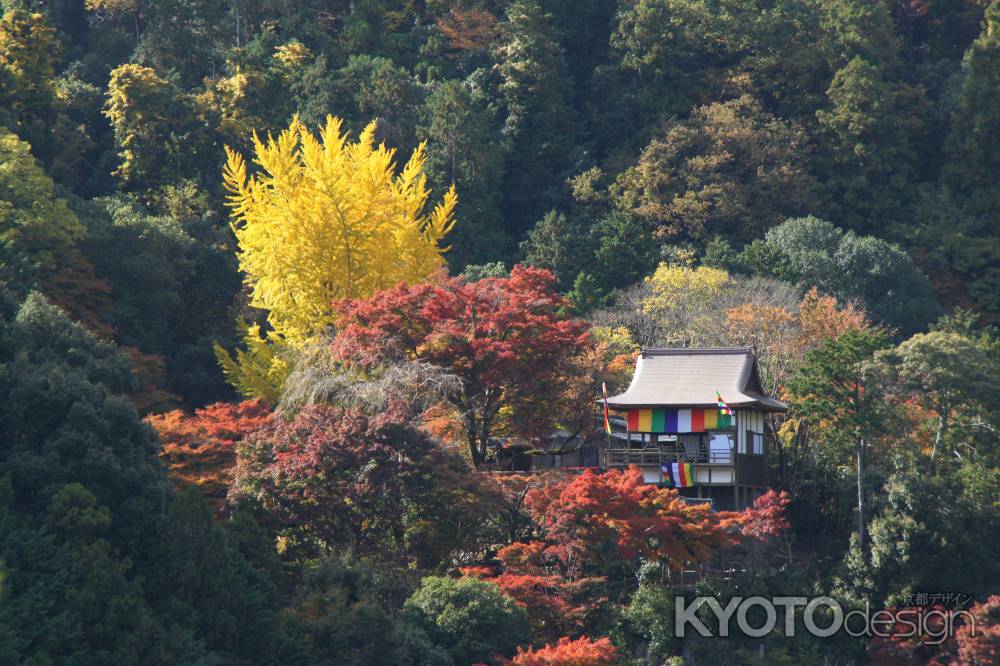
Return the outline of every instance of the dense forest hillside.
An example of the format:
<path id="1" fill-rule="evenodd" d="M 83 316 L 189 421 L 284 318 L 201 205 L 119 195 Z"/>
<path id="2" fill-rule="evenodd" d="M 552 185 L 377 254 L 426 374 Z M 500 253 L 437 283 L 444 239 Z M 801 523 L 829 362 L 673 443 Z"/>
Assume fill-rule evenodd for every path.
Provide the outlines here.
<path id="1" fill-rule="evenodd" d="M 0 664 L 486 664 L 606 666 L 613 664 L 1000 664 L 1000 292 L 1000 1 L 978 0 L 0 0 Z M 638 470 L 538 471 L 603 440 L 597 398 L 626 388 L 641 347 L 750 347 L 759 362 L 761 391 L 789 408 L 767 418 L 769 491 L 743 511 L 717 511 L 644 481 Z M 914 608 L 955 624 L 945 641 L 916 637 L 740 635 L 714 639 L 677 636 L 673 619 L 678 602 L 697 593 L 723 600 L 754 595 L 831 596 L 846 609 Z"/>

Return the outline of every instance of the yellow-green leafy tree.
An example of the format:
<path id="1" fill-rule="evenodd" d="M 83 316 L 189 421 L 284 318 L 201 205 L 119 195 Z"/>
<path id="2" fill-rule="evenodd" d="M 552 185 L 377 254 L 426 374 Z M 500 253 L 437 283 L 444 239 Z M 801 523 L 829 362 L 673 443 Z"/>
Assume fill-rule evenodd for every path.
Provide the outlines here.
<path id="1" fill-rule="evenodd" d="M 702 266 L 694 267 L 683 263 L 675 264 L 663 263 L 645 281 L 650 293 L 642 301 L 642 313 L 657 320 L 658 344 L 689 346 L 708 342 L 718 335 L 721 311 L 720 302 L 732 280 L 725 270 Z"/>
<path id="2" fill-rule="evenodd" d="M 120 163 L 114 173 L 127 187 L 150 188 L 180 180 L 180 174 L 204 173 L 211 141 L 203 122 L 196 110 L 200 103 L 191 95 L 183 91 L 152 68 L 133 63 L 126 63 L 111 71 L 103 112 L 114 132 Z"/>
<path id="3" fill-rule="evenodd" d="M 428 208 L 429 191 L 424 170 L 424 145 L 419 146 L 401 169 L 397 169 L 394 150 L 374 143 L 375 123 L 368 125 L 355 142 L 349 140 L 339 119 L 330 116 L 316 137 L 297 119 L 276 137 L 253 137 L 255 170 L 251 173 L 244 158 L 229 148 L 224 173 L 238 246 L 238 260 L 250 290 L 252 306 L 267 310 L 270 329 L 263 337 L 254 326 L 246 331 L 247 350 L 233 358 L 219 348 L 217 352 L 230 380 L 245 395 L 274 400 L 287 371 L 286 349 L 299 350 L 334 323 L 332 304 L 336 299 L 365 297 L 401 282 L 418 283 L 444 269 L 442 241 L 454 224 L 453 211 L 458 199 L 452 187 L 433 208 Z"/>
<path id="4" fill-rule="evenodd" d="M 19 136 L 28 142 L 43 160 L 49 156 L 50 130 L 55 121 L 54 100 L 55 65 L 61 49 L 55 31 L 45 14 L 31 11 L 23 7 L 15 6 L 4 13 L 0 19 L 0 114 L 8 113 Z"/>

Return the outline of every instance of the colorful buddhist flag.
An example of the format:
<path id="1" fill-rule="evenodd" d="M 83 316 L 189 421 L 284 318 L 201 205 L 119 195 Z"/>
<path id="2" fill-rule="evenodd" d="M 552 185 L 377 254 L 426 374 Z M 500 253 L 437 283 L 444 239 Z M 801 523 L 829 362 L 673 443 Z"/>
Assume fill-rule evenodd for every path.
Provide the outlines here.
<path id="1" fill-rule="evenodd" d="M 716 391 L 717 403 L 719 412 L 723 415 L 731 416 L 733 413 L 732 409 L 726 404 L 718 391 Z"/>
<path id="2" fill-rule="evenodd" d="M 718 391 L 716 391 L 718 410 L 718 415 L 716 427 L 719 429 L 727 429 L 732 427 L 733 410 L 723 399 Z"/>
<path id="3" fill-rule="evenodd" d="M 693 486 L 694 482 L 693 465 L 690 463 L 672 463 L 661 465 L 661 469 L 664 483 L 676 488 L 681 488 Z"/>
<path id="4" fill-rule="evenodd" d="M 609 415 L 608 397 L 607 395 L 606 384 L 602 381 L 602 391 L 604 407 L 604 429 L 606 433 L 610 435 L 612 431 L 611 430 Z"/>

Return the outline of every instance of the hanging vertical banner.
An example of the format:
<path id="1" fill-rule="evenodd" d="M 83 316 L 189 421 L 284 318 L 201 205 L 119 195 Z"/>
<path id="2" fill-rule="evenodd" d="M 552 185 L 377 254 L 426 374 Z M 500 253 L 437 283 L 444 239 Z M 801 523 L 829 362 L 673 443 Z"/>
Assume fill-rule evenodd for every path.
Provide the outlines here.
<path id="1" fill-rule="evenodd" d="M 661 465 L 662 476 L 664 484 L 677 488 L 690 487 L 694 485 L 694 480 L 693 465 L 690 463 L 672 463 Z"/>

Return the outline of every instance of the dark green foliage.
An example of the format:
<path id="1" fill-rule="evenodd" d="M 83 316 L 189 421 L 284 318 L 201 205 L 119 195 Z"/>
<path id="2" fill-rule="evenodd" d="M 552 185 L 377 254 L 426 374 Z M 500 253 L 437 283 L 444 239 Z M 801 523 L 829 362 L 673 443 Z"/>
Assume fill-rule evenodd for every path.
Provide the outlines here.
<path id="1" fill-rule="evenodd" d="M 798 284 L 805 289 L 815 286 L 845 302 L 857 301 L 877 320 L 906 332 L 913 332 L 936 318 L 941 313 L 927 279 L 914 265 L 910 257 L 897 246 L 872 236 L 858 236 L 849 231 L 845 233 L 827 221 L 812 217 L 789 220 L 768 232 L 764 243 L 754 243 L 744 248 L 738 259 L 739 264 L 754 273 L 771 274 Z"/>
<path id="2" fill-rule="evenodd" d="M 0 428 L 5 434 L 5 445 L 0 452 L 0 470 L 11 475 L 15 501 L 36 516 L 41 514 L 56 491 L 66 483 L 82 482 L 101 504 L 111 510 L 116 526 L 114 543 L 137 553 L 148 552 L 157 514 L 166 500 L 166 484 L 155 457 L 157 444 L 153 431 L 140 421 L 126 395 L 135 387 L 130 362 L 111 344 L 99 341 L 36 293 L 29 296 L 13 318 L 0 323 L 0 399 L 5 406 L 0 412 Z"/>
<path id="3" fill-rule="evenodd" d="M 845 562 L 845 585 L 854 593 L 869 591 L 874 599 L 893 605 L 899 604 L 906 594 L 940 585 L 942 571 L 949 571 L 948 585 L 962 590 L 993 590 L 1000 584 L 1000 571 L 993 553 L 1000 540 L 1000 517 L 994 505 L 969 494 L 977 491 L 976 482 L 966 482 L 958 471 L 939 476 L 922 475 L 907 465 L 902 467 L 886 480 L 878 495 L 877 513 L 869 523 L 870 543 L 870 564 L 866 565 L 854 542 Z M 984 490 L 995 493 L 998 481 L 994 478 Z"/>
<path id="4" fill-rule="evenodd" d="M 455 215 L 461 222 L 450 236 L 451 249 L 447 256 L 450 266 L 457 270 L 467 264 L 505 257 L 512 250 L 510 237 L 504 228 L 499 199 L 507 148 L 501 137 L 499 122 L 480 94 L 474 93 L 471 84 L 453 80 L 439 83 L 425 101 L 417 137 L 427 143 L 427 170 L 433 190 L 439 194 L 454 184 L 460 195 Z"/>
<path id="5" fill-rule="evenodd" d="M 129 560 L 121 558 L 104 537 L 110 524 L 110 512 L 97 504 L 97 499 L 78 483 L 64 486 L 55 494 L 46 515 L 46 527 L 40 527 L 29 515 L 17 512 L 8 480 L 0 483 L 0 555 L 5 561 L 6 575 L 0 614 L 1 654 L 8 663 L 122 664 L 162 663 L 165 637 L 142 597 L 142 589 Z"/>
<path id="6" fill-rule="evenodd" d="M 639 281 L 655 268 L 657 258 L 655 245 L 651 236 L 632 216 L 620 211 L 613 211 L 597 221 L 590 233 L 592 245 L 594 249 L 593 259 L 582 265 L 592 272 L 599 289 L 604 294 L 610 293 L 613 289 L 626 287 Z"/>
<path id="7" fill-rule="evenodd" d="M 220 50 L 224 46 L 228 23 L 225 19 L 225 5 L 211 0 L 158 0 L 142 10 L 145 25 L 134 55 L 138 61 L 162 72 L 172 71 L 189 83 L 196 83 L 213 74 L 215 69 L 224 65 L 224 58 Z"/>
<path id="8" fill-rule="evenodd" d="M 553 209 L 529 233 L 527 240 L 521 243 L 521 249 L 525 256 L 525 263 L 552 271 L 565 291 L 569 292 L 579 312 L 589 311 L 615 289 L 626 287 L 640 280 L 655 267 L 656 257 L 651 237 L 642 226 L 629 214 L 614 209 L 589 226 L 578 216 L 568 216 Z"/>
<path id="9" fill-rule="evenodd" d="M 379 604 L 375 580 L 371 572 L 357 562 L 328 558 L 316 562 L 306 574 L 297 596 L 281 614 L 281 626 L 286 639 L 280 655 L 281 663 L 356 666 L 380 665 L 449 666 L 453 663 L 448 653 L 432 645 L 421 629 L 399 623 L 388 615 Z"/>
<path id="10" fill-rule="evenodd" d="M 884 389 L 873 366 L 875 352 L 888 346 L 888 339 L 884 332 L 876 330 L 851 331 L 807 353 L 801 368 L 788 382 L 788 390 L 795 399 L 792 415 L 815 423 L 824 422 L 830 445 L 850 444 L 861 438 L 870 438 L 879 432 L 881 418 L 885 417 Z"/>
<path id="11" fill-rule="evenodd" d="M 11 663 L 121 664 L 212 663 L 233 659 L 267 659 L 274 649 L 278 600 L 274 581 L 275 567 L 267 558 L 267 540 L 256 536 L 253 523 L 245 515 L 225 528 L 217 524 L 206 503 L 194 489 L 172 499 L 156 454 L 159 445 L 152 430 L 139 419 L 125 394 L 135 386 L 129 361 L 111 343 L 101 342 L 34 292 L 19 308 L 0 312 L 0 425 L 6 437 L 0 458 L 0 558 L 5 568 L 0 624 L 5 659 Z M 256 551 L 252 564 L 240 552 L 250 542 Z"/>
<path id="12" fill-rule="evenodd" d="M 525 232 L 529 223 L 560 202 L 560 193 L 557 188 L 573 167 L 574 137 L 577 130 L 575 114 L 571 105 L 572 89 L 563 50 L 558 40 L 557 25 L 537 0 L 514 0 L 509 7 L 494 57 L 500 80 L 498 88 L 499 100 L 506 112 L 504 132 L 511 140 L 510 156 L 506 165 L 504 189 L 507 195 L 504 204 L 510 231 L 519 235 Z M 547 187 L 539 187 L 539 183 L 548 183 Z"/>
<path id="13" fill-rule="evenodd" d="M 424 579 L 420 588 L 404 603 L 403 620 L 426 632 L 435 644 L 445 648 L 457 664 L 469 664 L 486 661 L 495 653 L 510 657 L 518 645 L 526 643 L 529 637 L 529 629 L 524 610 L 491 583 L 471 578 L 455 579 L 444 577 L 429 577 Z"/>
<path id="14" fill-rule="evenodd" d="M 378 124 L 378 140 L 402 148 L 415 145 L 415 128 L 418 117 L 418 110 L 423 98 L 423 92 L 415 79 L 404 69 L 385 58 L 357 55 L 351 57 L 346 66 L 336 73 L 335 91 L 340 93 L 336 100 L 336 106 L 328 111 L 354 121 L 358 130 L 374 119 Z M 353 108 L 343 104 L 353 100 Z"/>
<path id="15" fill-rule="evenodd" d="M 905 209 L 916 190 L 911 185 L 923 176 L 920 146 L 924 145 L 928 104 L 922 89 L 889 80 L 879 68 L 857 55 L 835 74 L 828 90 L 829 106 L 816 112 L 829 163 L 826 180 L 830 214 L 844 226 L 862 232 L 876 231 L 890 222 L 905 222 Z"/>
<path id="16" fill-rule="evenodd" d="M 190 488 L 173 497 L 161 529 L 155 571 L 147 584 L 159 614 L 166 621 L 202 638 L 209 649 L 221 655 L 242 660 L 267 660 L 276 648 L 276 619 L 278 599 L 274 582 L 244 559 L 227 531 L 217 523 L 207 502 L 197 489 Z"/>
<path id="17" fill-rule="evenodd" d="M 967 209 L 972 215 L 994 214 L 1000 204 L 1000 186 L 991 174 L 996 174 L 1000 166 L 1000 158 L 996 149 L 1000 130 L 1000 4 L 993 2 L 987 9 L 983 31 L 966 54 L 962 62 L 961 83 L 951 132 L 946 143 L 946 148 L 951 159 L 945 169 L 946 181 L 954 192 L 963 194 Z"/>
<path id="18" fill-rule="evenodd" d="M 109 283 L 113 293 L 113 323 L 119 344 L 137 347 L 147 354 L 161 355 L 165 360 L 168 389 L 198 406 L 230 395 L 220 371 L 209 359 L 212 343 L 232 336 L 232 320 L 229 305 L 240 286 L 234 269 L 229 239 L 202 195 L 191 184 L 178 188 L 168 187 L 153 210 L 131 197 L 115 197 L 100 201 L 82 214 L 89 233 L 82 247 L 93 259 L 97 275 Z"/>
<path id="19" fill-rule="evenodd" d="M 552 209 L 528 233 L 528 238 L 519 245 L 527 264 L 550 270 L 555 276 L 560 286 L 564 289 L 571 287 L 577 275 L 593 252 L 593 248 L 587 227 L 579 221 L 572 221 L 563 213 Z"/>

